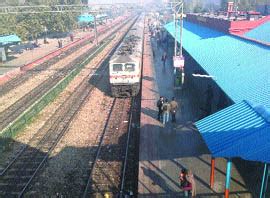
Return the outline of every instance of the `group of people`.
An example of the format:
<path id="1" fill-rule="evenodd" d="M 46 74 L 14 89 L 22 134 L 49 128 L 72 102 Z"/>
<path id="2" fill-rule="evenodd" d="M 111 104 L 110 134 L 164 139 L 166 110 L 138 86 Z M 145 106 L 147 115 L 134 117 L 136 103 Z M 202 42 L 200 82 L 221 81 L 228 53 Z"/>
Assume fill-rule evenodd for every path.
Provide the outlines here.
<path id="1" fill-rule="evenodd" d="M 172 122 L 173 123 L 177 122 L 176 121 L 176 113 L 179 107 L 179 106 L 174 97 L 172 99 L 169 103 L 169 101 L 168 99 L 161 96 L 159 100 L 157 101 L 158 113 L 158 119 L 160 122 L 161 120 L 164 125 L 169 122 L 169 118 L 171 114 Z"/>
<path id="2" fill-rule="evenodd" d="M 195 181 L 194 176 L 191 171 L 192 170 L 188 170 L 184 168 L 183 168 L 179 174 L 180 186 L 184 193 L 184 197 L 189 197 L 189 194 L 191 194 L 192 198 L 194 198 L 196 195 L 196 185 Z"/>

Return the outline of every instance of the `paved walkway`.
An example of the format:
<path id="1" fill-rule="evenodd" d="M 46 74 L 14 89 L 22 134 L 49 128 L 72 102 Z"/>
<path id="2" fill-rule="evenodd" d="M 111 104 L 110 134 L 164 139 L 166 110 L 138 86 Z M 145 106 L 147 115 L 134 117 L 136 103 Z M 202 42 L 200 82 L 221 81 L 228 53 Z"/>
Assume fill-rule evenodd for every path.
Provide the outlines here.
<path id="1" fill-rule="evenodd" d="M 199 106 L 196 102 L 196 97 L 192 88 L 188 86 L 184 91 L 173 89 L 173 74 L 172 61 L 167 61 L 165 68 L 161 62 L 162 48 L 157 48 L 156 43 L 154 39 L 146 38 L 145 43 L 144 63 L 142 87 L 141 118 L 140 145 L 140 154 L 138 188 L 138 197 L 183 197 L 182 189 L 180 189 L 178 176 L 180 171 L 183 167 L 190 169 L 194 174 L 196 182 L 197 192 L 197 197 L 223 197 L 224 192 L 226 168 L 226 159 L 216 159 L 215 182 L 213 190 L 209 188 L 210 166 L 210 161 L 211 157 L 205 143 L 193 123 L 199 118 Z M 160 95 L 164 96 L 171 99 L 174 95 L 182 106 L 181 110 L 177 114 L 177 125 L 173 126 L 170 122 L 167 126 L 163 127 L 160 122 L 156 120 L 157 116 L 157 110 L 156 103 Z M 241 170 L 233 164 L 230 197 L 257 197 L 250 194 L 250 185 L 246 179 L 240 174 Z M 152 55 L 151 42 L 155 53 L 155 59 Z M 257 190 L 261 184 L 258 182 Z"/>

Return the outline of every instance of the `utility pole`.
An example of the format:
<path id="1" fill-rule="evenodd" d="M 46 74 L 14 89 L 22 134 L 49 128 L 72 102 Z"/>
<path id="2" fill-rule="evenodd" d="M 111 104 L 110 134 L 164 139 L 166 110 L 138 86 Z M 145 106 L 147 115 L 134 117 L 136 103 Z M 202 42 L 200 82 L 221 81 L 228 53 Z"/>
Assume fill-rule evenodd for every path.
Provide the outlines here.
<path id="1" fill-rule="evenodd" d="M 183 56 L 182 49 L 183 48 L 182 41 L 183 26 L 183 1 L 182 4 L 181 8 L 180 23 L 180 56 L 182 57 Z"/>
<path id="2" fill-rule="evenodd" d="M 184 75 L 185 77 L 184 70 L 184 64 L 183 49 L 182 51 L 183 45 L 183 38 L 182 40 L 183 34 L 183 12 L 184 0 L 174 0 L 172 3 L 172 7 L 174 14 L 174 25 L 175 29 L 174 36 L 175 40 L 174 47 L 174 58 L 173 56 L 174 66 L 175 70 L 174 71 L 176 80 L 175 81 L 175 87 L 180 87 L 180 83 L 182 86 L 184 82 Z M 179 38 L 180 46 L 178 50 L 177 39 L 178 36 L 177 35 L 179 31 Z M 178 19 L 180 23 L 178 24 Z M 179 76 L 178 74 L 179 72 Z"/>
<path id="3" fill-rule="evenodd" d="M 176 29 L 177 25 L 177 17 L 176 6 L 175 6 L 176 4 L 176 0 L 174 0 L 174 5 L 175 7 L 173 8 L 174 10 L 173 9 L 174 13 L 174 24 L 175 28 L 174 37 L 175 38 L 174 42 L 175 40 L 174 45 L 174 55 L 176 58 L 177 54 L 177 38 L 176 40 L 177 32 L 177 27 Z"/>
<path id="4" fill-rule="evenodd" d="M 175 47 L 174 54 L 176 57 L 179 53 L 180 56 L 182 56 L 182 38 L 183 20 L 183 7 L 184 1 L 182 0 L 174 0 L 172 3 L 172 8 L 174 13 L 173 17 L 174 16 L 175 34 L 174 33 L 175 41 Z M 178 54 L 177 39 L 177 35 L 178 31 L 180 34 L 180 47 L 179 52 Z M 180 21 L 180 25 L 177 25 L 177 21 L 179 20 Z"/>
<path id="5" fill-rule="evenodd" d="M 95 42 L 95 43 L 97 47 L 99 45 L 98 40 L 97 26 L 96 23 L 96 15 L 94 15 L 94 28 Z"/>

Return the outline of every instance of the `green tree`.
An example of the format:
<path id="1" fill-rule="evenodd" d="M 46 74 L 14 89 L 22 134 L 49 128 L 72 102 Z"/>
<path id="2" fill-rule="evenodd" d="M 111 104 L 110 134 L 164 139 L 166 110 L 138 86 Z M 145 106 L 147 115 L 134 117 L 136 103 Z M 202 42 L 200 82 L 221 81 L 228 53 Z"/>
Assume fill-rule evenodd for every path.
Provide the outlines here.
<path id="1" fill-rule="evenodd" d="M 60 33 L 72 31 L 76 26 L 78 13 L 69 12 L 57 13 L 41 12 L 43 13 L 25 14 L 12 14 L 4 15 L 0 17 L 0 34 L 16 34 L 24 40 L 31 39 L 35 39 L 45 33 L 45 26 L 49 33 L 53 33 L 55 32 Z M 26 1 L 25 5 L 49 5 L 54 6 L 52 5 L 67 4 L 80 4 L 80 0 L 30 0 Z M 14 5 L 14 6 L 19 4 L 18 0 L 10 0 L 4 5 Z M 44 8 L 38 10 L 36 7 L 33 11 L 44 11 Z M 53 10 L 53 7 L 48 7 L 47 11 Z"/>

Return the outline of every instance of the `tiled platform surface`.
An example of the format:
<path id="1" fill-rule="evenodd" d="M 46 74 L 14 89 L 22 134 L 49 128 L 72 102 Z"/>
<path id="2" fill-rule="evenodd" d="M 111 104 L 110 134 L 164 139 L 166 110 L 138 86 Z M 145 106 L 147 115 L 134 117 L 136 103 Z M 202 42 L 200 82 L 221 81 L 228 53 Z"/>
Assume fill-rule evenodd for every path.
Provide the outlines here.
<path id="1" fill-rule="evenodd" d="M 156 40 L 152 38 L 146 33 L 144 48 L 142 91 L 141 112 L 140 153 L 138 188 L 138 197 L 184 197 L 179 185 L 178 175 L 182 167 L 191 169 L 195 176 L 197 192 L 197 197 L 223 197 L 224 193 L 226 169 L 226 160 L 222 158 L 216 159 L 215 182 L 213 190 L 209 187 L 210 167 L 211 156 L 208 151 L 207 147 L 193 123 L 194 123 L 199 116 L 199 106 L 196 102 L 196 97 L 201 97 L 198 95 L 194 96 L 194 90 L 189 86 L 184 90 L 173 90 L 173 74 L 172 61 L 167 61 L 165 69 L 161 62 L 161 56 L 164 49 L 156 44 Z M 260 178 L 253 181 L 242 177 L 242 173 L 241 166 L 234 160 L 232 171 L 232 175 L 230 193 L 230 197 L 258 197 L 258 190 L 260 187 Z M 177 118 L 177 123 L 174 127 L 171 123 L 164 127 L 157 120 L 157 110 L 156 103 L 160 95 L 164 96 L 170 99 L 175 96 L 178 102 L 182 104 L 181 111 L 178 111 Z M 155 57 L 153 57 L 152 50 L 152 46 L 155 53 Z M 246 163 L 239 159 L 240 163 Z M 169 48 L 170 52 L 173 47 Z"/>

